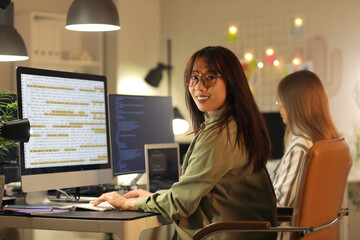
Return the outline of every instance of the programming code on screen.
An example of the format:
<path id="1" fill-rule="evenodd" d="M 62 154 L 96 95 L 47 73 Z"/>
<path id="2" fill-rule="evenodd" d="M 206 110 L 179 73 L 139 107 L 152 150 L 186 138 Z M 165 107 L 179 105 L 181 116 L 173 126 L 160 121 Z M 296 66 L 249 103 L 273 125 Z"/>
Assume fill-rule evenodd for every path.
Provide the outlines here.
<path id="1" fill-rule="evenodd" d="M 21 78 L 23 117 L 28 118 L 31 124 L 31 137 L 29 142 L 24 144 L 25 169 L 68 166 L 102 164 L 108 162 L 107 136 L 106 133 L 106 112 L 104 88 L 104 83 L 100 81 L 88 81 L 47 76 L 22 74 Z"/>
<path id="2" fill-rule="evenodd" d="M 109 94 L 109 103 L 112 146 L 113 171 L 114 175 L 130 173 L 145 172 L 144 145 L 152 143 L 170 143 L 174 142 L 174 137 L 172 127 L 173 110 L 172 109 L 172 102 L 170 97 L 138 96 L 121 95 Z"/>

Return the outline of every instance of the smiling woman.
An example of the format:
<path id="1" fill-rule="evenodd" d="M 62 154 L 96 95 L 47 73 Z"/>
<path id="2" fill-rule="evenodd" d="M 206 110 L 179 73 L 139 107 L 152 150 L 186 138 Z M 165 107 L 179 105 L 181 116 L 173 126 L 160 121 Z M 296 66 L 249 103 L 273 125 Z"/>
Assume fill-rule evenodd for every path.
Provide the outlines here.
<path id="1" fill-rule="evenodd" d="M 226 87 L 225 83 L 220 74 L 214 73 L 209 72 L 208 65 L 204 59 L 200 58 L 201 59 L 197 60 L 193 68 L 192 74 L 185 78 L 185 83 L 189 88 L 192 97 L 197 106 L 200 111 L 205 112 L 210 116 L 219 108 L 224 105 L 226 97 Z"/>
<path id="2" fill-rule="evenodd" d="M 105 193 L 94 204 L 106 201 L 120 210 L 139 210 L 158 213 L 173 221 L 176 230 L 174 239 L 192 239 L 193 234 L 207 224 L 225 220 L 253 220 L 268 221 L 275 226 L 276 208 L 276 201 L 272 186 L 265 165 L 270 156 L 270 143 L 264 120 L 256 105 L 240 63 L 236 56 L 229 50 L 223 47 L 206 47 L 194 53 L 188 62 L 185 71 L 185 77 L 186 99 L 193 121 L 195 136 L 184 158 L 182 168 L 182 174 L 178 182 L 174 183 L 170 189 L 157 191 L 153 193 L 142 190 L 135 190 L 121 196 L 116 193 Z M 252 233 L 250 237 L 245 233 L 224 233 L 220 239 L 273 239 L 277 236 L 272 233 Z"/>

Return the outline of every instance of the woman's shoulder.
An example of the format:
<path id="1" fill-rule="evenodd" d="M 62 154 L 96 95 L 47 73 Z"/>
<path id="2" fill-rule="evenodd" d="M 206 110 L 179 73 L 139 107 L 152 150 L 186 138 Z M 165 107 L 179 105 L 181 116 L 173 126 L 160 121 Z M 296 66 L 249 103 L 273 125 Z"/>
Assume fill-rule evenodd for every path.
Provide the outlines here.
<path id="1" fill-rule="evenodd" d="M 230 121 L 227 126 L 221 127 L 214 127 L 214 123 L 210 123 L 205 125 L 203 129 L 198 133 L 199 135 L 196 142 L 199 144 L 200 143 L 207 142 L 205 143 L 210 144 L 213 146 L 226 146 L 232 143 L 234 143 L 236 136 L 236 123 L 232 121 Z"/>
<path id="2" fill-rule="evenodd" d="M 305 135 L 294 135 L 291 140 L 290 145 L 290 146 L 295 147 L 299 146 L 305 148 L 310 149 L 312 147 L 313 143 L 312 139 L 309 137 Z"/>

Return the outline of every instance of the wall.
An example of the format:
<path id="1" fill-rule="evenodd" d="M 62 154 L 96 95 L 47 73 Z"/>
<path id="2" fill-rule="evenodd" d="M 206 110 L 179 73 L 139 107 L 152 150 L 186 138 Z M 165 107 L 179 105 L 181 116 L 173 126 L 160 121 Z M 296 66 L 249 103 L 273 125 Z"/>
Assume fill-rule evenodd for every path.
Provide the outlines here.
<path id="1" fill-rule="evenodd" d="M 193 52 L 208 45 L 225 45 L 235 51 L 232 45 L 224 40 L 226 36 L 218 36 L 227 31 L 221 27 L 227 27 L 231 24 L 236 24 L 246 21 L 260 19 L 272 18 L 285 15 L 289 16 L 306 15 L 311 21 L 308 38 L 321 36 L 326 42 L 327 51 L 322 59 L 321 64 L 327 66 L 326 72 L 328 77 L 323 80 L 327 90 L 333 90 L 334 81 L 342 83 L 336 93 L 329 96 L 330 107 L 333 118 L 341 133 L 346 136 L 354 151 L 354 125 L 360 120 L 359 102 L 355 102 L 359 93 L 358 85 L 360 73 L 358 69 L 360 62 L 358 55 L 360 51 L 360 31 L 357 30 L 360 17 L 356 10 L 360 8 L 360 2 L 354 0 L 338 1 L 334 0 L 298 1 L 279 0 L 275 1 L 260 0 L 248 1 L 226 0 L 222 1 L 212 0 L 200 0 L 196 1 L 186 0 L 181 1 L 171 0 L 163 0 L 162 5 L 162 28 L 163 32 L 162 43 L 169 37 L 173 42 L 173 59 L 174 70 L 173 89 L 174 103 L 180 105 L 182 112 L 187 113 L 183 100 L 183 91 L 181 75 L 187 61 Z M 329 79 L 336 66 L 342 70 L 342 78 Z M 331 55 L 338 48 L 342 54 L 338 58 L 332 59 Z M 241 33 L 239 33 L 237 41 L 241 41 Z M 338 63 L 341 56 L 342 62 Z M 244 53 L 236 53 L 240 56 Z"/>
<path id="2" fill-rule="evenodd" d="M 162 81 L 158 89 L 146 84 L 143 79 L 144 79 L 149 70 L 157 66 L 158 61 L 161 61 L 160 57 L 161 51 L 161 27 L 160 0 L 145 1 L 137 0 L 130 1 L 122 0 L 118 0 L 117 3 L 120 19 L 121 30 L 117 32 L 117 57 L 116 61 L 117 83 L 117 87 L 116 92 L 120 94 L 153 95 L 166 95 L 166 81 Z"/>

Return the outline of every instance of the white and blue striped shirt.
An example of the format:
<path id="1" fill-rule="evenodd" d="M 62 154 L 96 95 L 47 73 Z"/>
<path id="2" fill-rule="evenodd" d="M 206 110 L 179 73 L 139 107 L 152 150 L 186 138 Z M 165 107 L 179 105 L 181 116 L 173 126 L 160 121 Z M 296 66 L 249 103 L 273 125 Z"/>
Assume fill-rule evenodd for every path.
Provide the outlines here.
<path id="1" fill-rule="evenodd" d="M 271 176 L 276 197 L 277 201 L 277 205 L 281 207 L 293 207 L 296 191 L 297 186 L 299 179 L 300 168 L 301 164 L 304 160 L 309 152 L 313 144 L 312 140 L 306 136 L 293 136 L 281 160 L 277 166 L 274 170 Z"/>

